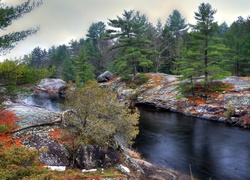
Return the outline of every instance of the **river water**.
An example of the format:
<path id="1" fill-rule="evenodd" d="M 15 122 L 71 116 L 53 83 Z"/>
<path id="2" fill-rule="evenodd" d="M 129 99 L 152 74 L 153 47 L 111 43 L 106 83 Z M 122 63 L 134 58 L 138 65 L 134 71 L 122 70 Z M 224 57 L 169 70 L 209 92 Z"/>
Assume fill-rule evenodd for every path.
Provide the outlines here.
<path id="1" fill-rule="evenodd" d="M 241 129 L 236 127 L 230 127 L 224 124 L 196 118 L 192 117 L 187 117 L 177 113 L 165 112 L 157 112 L 145 110 L 141 110 L 140 125 L 140 133 L 136 140 L 134 146 L 142 155 L 147 161 L 157 165 L 184 173 L 190 174 L 190 168 L 193 175 L 199 179 L 203 179 L 240 180 L 250 179 L 250 131 Z"/>
<path id="2" fill-rule="evenodd" d="M 62 111 L 62 107 L 59 105 L 63 103 L 64 100 L 57 94 L 51 95 L 50 95 L 46 93 L 40 92 L 42 93 L 34 93 L 31 95 L 27 97 L 23 100 L 26 104 L 37 105 L 45 107 L 55 112 L 60 112 Z"/>
<path id="3" fill-rule="evenodd" d="M 165 112 L 158 112 L 140 109 L 141 114 L 139 128 L 140 126 L 140 132 L 133 147 L 141 153 L 144 159 L 154 164 L 183 173 L 190 174 L 190 166 L 193 175 L 199 179 L 203 180 L 207 179 L 216 180 L 245 180 L 250 179 L 250 131 L 234 127 L 225 126 L 225 124 L 192 117 L 187 117 L 177 113 Z M 57 112 L 61 111 L 59 104 L 63 102 L 58 96 L 49 96 L 46 94 L 34 94 L 24 100 L 26 103 L 40 105 Z"/>

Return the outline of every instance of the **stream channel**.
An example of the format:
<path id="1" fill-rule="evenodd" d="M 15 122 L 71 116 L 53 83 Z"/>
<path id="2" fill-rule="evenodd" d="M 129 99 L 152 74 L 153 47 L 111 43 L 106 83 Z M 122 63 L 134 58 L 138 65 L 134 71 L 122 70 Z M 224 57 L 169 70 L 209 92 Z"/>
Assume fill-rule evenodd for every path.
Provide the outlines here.
<path id="1" fill-rule="evenodd" d="M 197 118 L 184 116 L 177 113 L 149 111 L 151 110 L 140 109 L 141 114 L 139 128 L 140 128 L 140 132 L 133 146 L 137 151 L 141 153 L 144 159 L 156 165 L 183 173 L 187 174 L 191 174 L 198 179 L 204 180 L 206 179 L 217 180 L 245 180 L 250 179 L 250 131 L 235 127 L 231 127 L 224 124 Z M 50 97 L 45 94 L 40 95 L 34 95 L 25 99 L 25 103 L 40 105 L 57 112 L 60 111 L 59 103 L 63 102 L 57 97 Z"/>

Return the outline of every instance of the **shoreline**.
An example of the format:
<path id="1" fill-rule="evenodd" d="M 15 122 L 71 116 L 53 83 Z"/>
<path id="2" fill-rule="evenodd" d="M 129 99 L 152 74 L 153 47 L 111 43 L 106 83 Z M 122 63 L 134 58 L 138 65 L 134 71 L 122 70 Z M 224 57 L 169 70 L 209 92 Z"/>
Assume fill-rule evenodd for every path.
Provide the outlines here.
<path id="1" fill-rule="evenodd" d="M 116 90 L 120 99 L 124 100 L 131 97 L 136 96 L 136 99 L 132 102 L 135 107 L 141 107 L 152 108 L 158 111 L 166 111 L 180 113 L 186 116 L 190 116 L 213 121 L 222 123 L 226 123 L 239 126 L 243 128 L 250 129 L 250 80 L 234 76 L 225 78 L 221 80 L 212 82 L 215 87 L 212 87 L 216 90 L 204 91 L 206 92 L 200 91 L 196 92 L 195 99 L 195 105 L 192 101 L 192 96 L 182 96 L 178 89 L 178 76 L 159 73 L 149 73 L 145 75 L 151 78 L 148 82 L 135 88 L 131 88 L 129 84 L 124 83 L 117 80 L 113 80 L 102 85 L 109 85 Z"/>

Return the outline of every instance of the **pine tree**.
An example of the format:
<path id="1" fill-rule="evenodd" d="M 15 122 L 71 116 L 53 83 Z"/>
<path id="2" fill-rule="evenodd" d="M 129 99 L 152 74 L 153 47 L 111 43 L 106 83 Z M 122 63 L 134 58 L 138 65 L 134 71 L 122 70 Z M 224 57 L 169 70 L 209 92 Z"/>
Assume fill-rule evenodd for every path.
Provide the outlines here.
<path id="1" fill-rule="evenodd" d="M 188 26 L 186 23 L 186 19 L 183 17 L 179 11 L 175 9 L 172 13 L 168 18 L 166 24 L 167 25 L 169 26 L 169 29 L 172 33 L 173 31 L 174 36 L 178 38 L 181 35 L 182 31 L 186 31 Z"/>
<path id="2" fill-rule="evenodd" d="M 35 8 L 42 4 L 42 0 L 31 2 L 32 1 L 28 0 L 27 1 L 19 5 L 15 6 L 8 6 L 5 4 L 0 2 L 0 30 L 4 31 L 4 30 L 12 24 L 12 22 L 21 18 L 25 15 L 30 12 Z M 13 32 L 0 36 L 0 54 L 4 54 L 8 53 L 11 49 L 13 49 L 18 42 L 35 33 L 38 31 L 38 28 L 31 28 L 27 30 Z"/>
<path id="3" fill-rule="evenodd" d="M 86 42 L 86 46 L 89 53 L 89 61 L 95 68 L 95 74 L 98 75 L 102 73 L 107 70 L 108 66 L 112 59 L 109 52 L 107 50 L 109 46 L 109 40 L 105 39 L 106 31 L 106 26 L 104 22 L 100 21 L 96 23 L 92 23 L 88 30 L 87 38 Z"/>
<path id="4" fill-rule="evenodd" d="M 94 71 L 94 67 L 89 63 L 87 62 L 88 56 L 89 58 L 87 51 L 83 47 L 80 53 L 80 54 L 73 59 L 75 65 L 76 75 L 76 82 L 80 84 L 85 83 L 89 80 L 94 79 L 95 76 L 93 72 Z"/>
<path id="5" fill-rule="evenodd" d="M 194 33 L 192 34 L 193 38 L 193 46 L 196 47 L 196 52 L 200 51 L 201 52 L 200 61 L 203 61 L 203 65 L 197 69 L 202 71 L 204 75 L 204 89 L 207 90 L 210 82 L 215 79 L 220 79 L 229 74 L 225 71 L 224 71 L 219 67 L 219 63 L 222 59 L 223 52 L 227 51 L 228 49 L 221 42 L 220 44 L 221 39 L 217 37 L 216 36 L 216 31 L 217 31 L 216 27 L 218 27 L 217 23 L 214 20 L 214 15 L 216 12 L 216 10 L 212 8 L 213 7 L 209 4 L 202 3 L 199 7 L 197 12 L 195 12 L 195 18 L 197 21 L 196 25 L 192 25 Z"/>
<path id="6" fill-rule="evenodd" d="M 192 41 L 186 42 L 180 37 L 179 36 L 178 41 L 178 42 L 180 50 L 180 56 L 176 59 L 175 64 L 174 62 L 176 69 L 172 70 L 174 74 L 179 74 L 179 81 L 178 88 L 182 95 L 188 96 L 191 94 L 194 105 L 196 103 L 195 98 L 195 87 L 197 83 L 197 79 L 201 76 L 201 71 L 199 71 L 200 67 L 202 67 L 202 61 L 199 60 L 200 56 L 201 56 L 201 52 L 197 50 L 195 45 L 197 42 Z M 188 38 L 192 38 L 191 34 Z"/>
<path id="7" fill-rule="evenodd" d="M 76 79 L 76 75 L 75 66 L 74 68 L 73 63 L 70 57 L 69 56 L 65 59 L 64 60 L 64 61 L 62 65 L 63 70 L 62 74 L 63 76 L 63 80 L 67 82 L 71 81 L 75 81 Z"/>
<path id="8" fill-rule="evenodd" d="M 108 37 L 112 39 L 117 39 L 118 43 L 112 46 L 111 49 L 119 49 L 119 58 L 117 58 L 115 62 L 118 72 L 123 76 L 127 76 L 132 73 L 135 78 L 138 70 L 136 69 L 140 68 L 143 70 L 153 65 L 152 61 L 148 59 L 147 55 L 151 53 L 150 49 L 146 46 L 150 43 L 146 38 L 145 34 L 148 28 L 148 24 L 147 17 L 139 12 L 135 12 L 132 10 L 128 11 L 124 11 L 121 18 L 118 15 L 117 19 L 111 20 L 109 18 L 109 24 L 113 29 L 108 30 Z"/>
<path id="9" fill-rule="evenodd" d="M 181 14 L 178 10 L 175 9 L 169 16 L 166 22 L 165 26 L 163 30 L 163 42 L 165 42 L 163 47 L 162 48 L 161 53 L 164 58 L 165 56 L 165 70 L 164 72 L 168 73 L 172 73 L 172 70 L 174 70 L 176 65 L 174 62 L 178 59 L 180 55 L 180 51 L 178 42 L 180 37 L 182 38 L 186 34 L 188 29 L 188 25 L 186 24 L 186 20 Z"/>
<path id="10" fill-rule="evenodd" d="M 240 76 L 249 75 L 250 73 L 249 68 L 249 55 L 248 50 L 250 46 L 248 45 L 249 41 L 250 34 L 250 30 L 249 26 L 250 22 L 249 18 L 247 19 L 242 18 L 244 17 L 238 17 L 237 21 L 233 22 L 227 31 L 224 37 L 224 40 L 225 44 L 229 47 L 229 51 L 227 59 L 226 59 L 222 62 L 222 66 L 224 67 L 235 75 Z"/>

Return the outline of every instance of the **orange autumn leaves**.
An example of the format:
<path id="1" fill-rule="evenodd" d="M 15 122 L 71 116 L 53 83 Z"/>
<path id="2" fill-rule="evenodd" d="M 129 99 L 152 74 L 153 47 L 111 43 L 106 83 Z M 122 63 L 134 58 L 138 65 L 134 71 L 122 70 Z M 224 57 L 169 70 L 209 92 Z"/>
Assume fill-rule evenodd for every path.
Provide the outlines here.
<path id="1" fill-rule="evenodd" d="M 20 119 L 16 117 L 14 112 L 9 110 L 1 109 L 0 112 L 0 143 L 5 147 L 10 147 L 12 145 L 16 145 L 20 146 L 20 139 L 18 140 L 13 140 L 12 135 L 11 133 L 7 133 L 14 129 L 18 127 L 14 124 L 16 120 L 20 120 Z"/>
<path id="2" fill-rule="evenodd" d="M 13 111 L 9 111 L 9 110 L 2 109 L 1 111 L 0 109 L 0 125 L 3 125 L 14 128 L 14 123 L 16 120 L 20 120 L 20 119 L 16 117 Z"/>
<path id="3" fill-rule="evenodd" d="M 54 130 L 49 132 L 48 134 L 52 137 L 52 139 L 59 142 L 59 143 L 66 144 L 68 146 L 72 147 L 76 147 L 77 145 L 76 140 L 77 142 L 77 136 L 74 135 L 68 132 L 61 130 L 63 129 L 55 128 Z"/>

